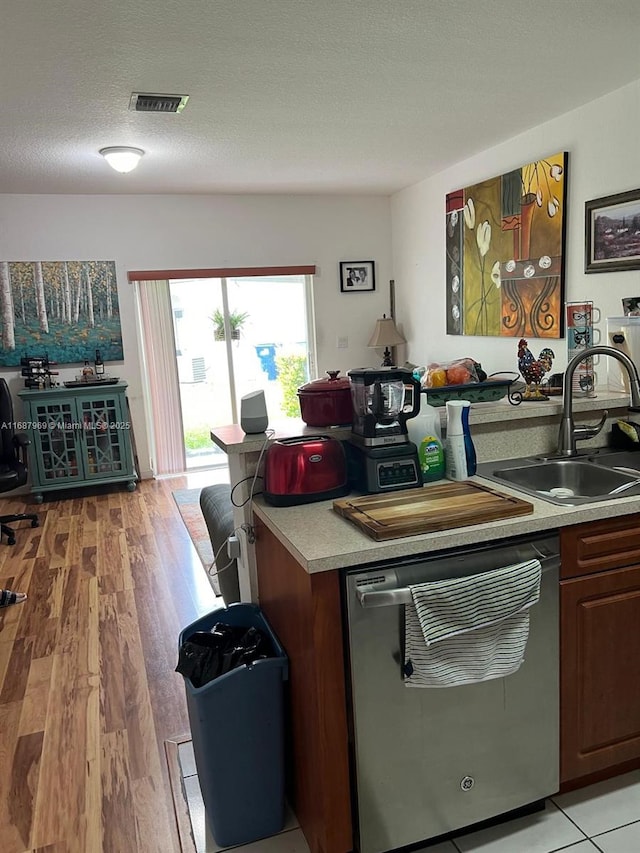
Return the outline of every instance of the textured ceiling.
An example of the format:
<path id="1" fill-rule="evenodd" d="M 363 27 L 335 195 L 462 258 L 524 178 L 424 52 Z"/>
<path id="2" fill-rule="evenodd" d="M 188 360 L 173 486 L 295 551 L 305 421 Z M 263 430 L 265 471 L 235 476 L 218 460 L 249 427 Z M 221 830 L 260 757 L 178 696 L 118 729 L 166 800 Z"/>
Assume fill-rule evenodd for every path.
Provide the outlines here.
<path id="1" fill-rule="evenodd" d="M 394 192 L 505 139 L 640 78 L 640 0 L 310 0 L 88 0 L 3 0 L 1 22 L 0 193 Z M 127 109 L 133 91 L 189 94 L 190 100 L 182 115 L 135 113 Z M 128 175 L 115 174 L 97 152 L 102 146 L 133 145 L 147 151 L 138 169 Z"/>

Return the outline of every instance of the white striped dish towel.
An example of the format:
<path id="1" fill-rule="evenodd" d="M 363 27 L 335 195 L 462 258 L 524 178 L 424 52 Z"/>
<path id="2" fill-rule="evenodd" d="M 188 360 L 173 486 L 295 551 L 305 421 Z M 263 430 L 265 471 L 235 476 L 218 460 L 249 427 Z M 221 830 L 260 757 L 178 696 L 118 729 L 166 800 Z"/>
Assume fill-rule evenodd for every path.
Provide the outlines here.
<path id="1" fill-rule="evenodd" d="M 541 565 L 538 559 L 525 562 L 470 576 L 429 582 L 410 586 L 413 602 L 405 606 L 405 661 L 403 669 L 406 687 L 444 687 L 468 684 L 507 676 L 517 671 L 522 664 L 529 630 L 529 608 L 540 599 Z"/>

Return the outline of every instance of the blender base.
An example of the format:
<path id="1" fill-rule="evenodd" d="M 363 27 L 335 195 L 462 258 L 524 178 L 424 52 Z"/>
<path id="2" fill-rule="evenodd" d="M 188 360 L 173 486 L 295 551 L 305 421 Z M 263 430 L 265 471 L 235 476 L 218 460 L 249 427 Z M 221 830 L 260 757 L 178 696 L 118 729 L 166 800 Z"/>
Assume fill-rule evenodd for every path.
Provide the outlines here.
<path id="1" fill-rule="evenodd" d="M 416 446 L 411 441 L 386 447 L 364 448 L 348 441 L 348 455 L 353 472 L 353 482 L 356 489 L 370 494 L 418 487 L 422 485 L 422 478 Z"/>

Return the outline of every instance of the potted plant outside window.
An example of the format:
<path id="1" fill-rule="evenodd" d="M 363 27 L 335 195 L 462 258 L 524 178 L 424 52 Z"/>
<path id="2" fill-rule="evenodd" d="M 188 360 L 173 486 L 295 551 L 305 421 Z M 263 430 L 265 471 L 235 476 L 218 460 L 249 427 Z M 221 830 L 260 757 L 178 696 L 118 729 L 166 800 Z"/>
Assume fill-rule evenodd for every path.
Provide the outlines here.
<path id="1" fill-rule="evenodd" d="M 249 316 L 249 312 L 231 312 L 228 317 L 232 340 L 239 340 L 241 329 L 245 321 Z M 213 316 L 211 318 L 214 325 L 214 339 L 217 341 L 225 341 L 225 333 L 224 316 L 220 309 L 216 309 Z"/>

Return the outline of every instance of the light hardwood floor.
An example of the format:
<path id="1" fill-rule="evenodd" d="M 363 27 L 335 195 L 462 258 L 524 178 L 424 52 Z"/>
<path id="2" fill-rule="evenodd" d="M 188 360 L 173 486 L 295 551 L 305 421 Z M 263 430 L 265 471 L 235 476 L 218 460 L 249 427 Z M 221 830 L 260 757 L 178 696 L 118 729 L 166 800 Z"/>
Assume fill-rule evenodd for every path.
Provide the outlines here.
<path id="1" fill-rule="evenodd" d="M 0 609 L 0 851 L 12 853 L 178 853 L 179 847 L 164 751 L 164 741 L 189 731 L 182 677 L 175 673 L 180 629 L 215 606 L 215 598 L 170 492 L 187 485 L 185 478 L 142 482 L 134 493 L 114 489 L 104 494 L 49 501 L 36 508 L 42 525 L 33 530 L 26 521 L 18 524 L 16 545 L 0 544 L 0 586 L 25 591 L 29 597 L 24 603 Z M 0 513 L 34 510 L 29 497 L 0 500 Z"/>

